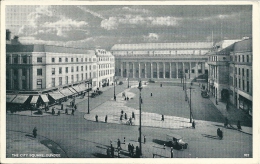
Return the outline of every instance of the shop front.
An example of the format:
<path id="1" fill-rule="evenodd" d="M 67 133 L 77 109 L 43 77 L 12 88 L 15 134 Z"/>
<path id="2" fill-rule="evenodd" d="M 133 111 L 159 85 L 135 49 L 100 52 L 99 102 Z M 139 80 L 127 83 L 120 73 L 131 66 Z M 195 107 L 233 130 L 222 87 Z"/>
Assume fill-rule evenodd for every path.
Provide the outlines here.
<path id="1" fill-rule="evenodd" d="M 239 109 L 241 109 L 247 113 L 248 114 L 252 116 L 252 101 L 247 99 L 248 98 L 242 97 L 244 96 L 239 95 Z"/>

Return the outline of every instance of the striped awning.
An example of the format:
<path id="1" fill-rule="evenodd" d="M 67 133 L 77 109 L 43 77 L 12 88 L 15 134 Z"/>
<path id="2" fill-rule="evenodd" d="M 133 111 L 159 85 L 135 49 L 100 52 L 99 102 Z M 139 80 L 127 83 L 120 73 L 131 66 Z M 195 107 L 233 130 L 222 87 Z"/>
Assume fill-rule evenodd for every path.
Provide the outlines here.
<path id="1" fill-rule="evenodd" d="M 68 88 L 71 92 L 76 93 L 78 92 L 76 91 L 71 87 Z"/>
<path id="2" fill-rule="evenodd" d="M 47 96 L 48 95 L 40 95 L 44 103 L 45 101 L 45 103 L 48 102 L 49 102 L 49 100 Z"/>
<path id="3" fill-rule="evenodd" d="M 68 89 L 70 88 L 67 88 L 60 90 L 60 94 L 61 93 L 66 96 L 69 96 L 75 94 L 70 90 Z"/>
<path id="4" fill-rule="evenodd" d="M 49 93 L 49 94 L 53 99 L 57 100 L 62 98 L 65 97 L 64 95 L 57 91 L 55 92 Z"/>
<path id="5" fill-rule="evenodd" d="M 15 95 L 6 95 L 6 102 L 9 103 L 17 96 Z"/>
<path id="6" fill-rule="evenodd" d="M 30 96 L 26 95 L 17 95 L 17 97 L 11 102 L 14 103 L 23 104 L 28 98 Z"/>
<path id="7" fill-rule="evenodd" d="M 38 100 L 39 96 L 38 94 L 37 96 L 33 96 L 30 102 L 32 104 L 36 104 Z"/>

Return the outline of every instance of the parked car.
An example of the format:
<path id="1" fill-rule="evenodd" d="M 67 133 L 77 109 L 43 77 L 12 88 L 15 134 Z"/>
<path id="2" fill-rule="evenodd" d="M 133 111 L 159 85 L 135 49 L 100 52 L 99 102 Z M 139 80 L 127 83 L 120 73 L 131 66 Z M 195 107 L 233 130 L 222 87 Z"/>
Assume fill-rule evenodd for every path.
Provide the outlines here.
<path id="1" fill-rule="evenodd" d="M 202 90 L 201 92 L 201 96 L 204 98 L 209 98 L 209 96 L 206 90 Z"/>
<path id="2" fill-rule="evenodd" d="M 94 98 L 99 95 L 97 94 L 99 93 L 95 92 L 90 94 L 92 95 L 89 97 Z"/>
<path id="3" fill-rule="evenodd" d="M 155 81 L 151 79 L 149 79 L 148 82 L 151 83 L 155 83 Z"/>
<path id="4" fill-rule="evenodd" d="M 172 147 L 176 149 L 187 149 L 188 143 L 184 142 L 182 137 L 176 134 L 167 134 L 166 140 L 167 138 L 167 144 Z"/>
<path id="5" fill-rule="evenodd" d="M 99 94 L 97 95 L 101 95 L 103 92 L 99 90 L 95 91 Z"/>
<path id="6" fill-rule="evenodd" d="M 120 80 L 119 85 L 122 85 L 124 83 L 121 81 Z"/>

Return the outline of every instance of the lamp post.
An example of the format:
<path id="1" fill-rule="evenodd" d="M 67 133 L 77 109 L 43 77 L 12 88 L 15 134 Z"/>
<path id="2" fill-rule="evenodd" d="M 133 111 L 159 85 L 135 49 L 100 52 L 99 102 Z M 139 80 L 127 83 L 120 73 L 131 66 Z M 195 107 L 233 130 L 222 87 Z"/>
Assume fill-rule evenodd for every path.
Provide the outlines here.
<path id="1" fill-rule="evenodd" d="M 115 84 L 116 80 L 114 75 L 114 100 L 116 100 L 115 89 Z"/>
<path id="2" fill-rule="evenodd" d="M 190 90 L 190 123 L 192 123 L 192 117 L 191 104 L 191 89 L 195 89 L 190 86 L 189 88 Z"/>
<path id="3" fill-rule="evenodd" d="M 90 113 L 89 110 L 89 81 L 87 82 L 88 86 L 88 115 Z"/>
<path id="4" fill-rule="evenodd" d="M 139 104 L 139 108 L 140 112 L 139 110 L 140 114 L 139 121 L 140 122 L 139 127 L 139 141 L 140 153 L 140 157 L 142 155 L 141 140 L 141 91 L 143 87 L 142 88 L 142 84 L 141 80 L 140 80 L 138 88 L 140 91 Z"/>
<path id="5" fill-rule="evenodd" d="M 129 75 L 128 77 L 128 89 L 129 87 Z"/>

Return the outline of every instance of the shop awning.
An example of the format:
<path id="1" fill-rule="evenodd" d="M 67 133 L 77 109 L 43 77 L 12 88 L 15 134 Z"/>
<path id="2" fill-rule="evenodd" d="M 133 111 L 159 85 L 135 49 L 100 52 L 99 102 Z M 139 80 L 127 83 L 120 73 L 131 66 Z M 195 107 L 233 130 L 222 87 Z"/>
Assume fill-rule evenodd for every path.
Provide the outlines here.
<path id="1" fill-rule="evenodd" d="M 86 90 L 85 86 L 83 85 L 80 85 L 72 87 L 78 92 L 82 92 L 82 91 Z"/>
<path id="2" fill-rule="evenodd" d="M 49 94 L 53 99 L 57 100 L 63 98 L 64 97 L 66 97 L 59 92 L 57 91 L 55 92 L 49 93 Z"/>
<path id="3" fill-rule="evenodd" d="M 6 95 L 6 102 L 9 103 L 17 96 L 15 95 Z"/>
<path id="4" fill-rule="evenodd" d="M 61 92 L 61 93 L 66 96 L 69 96 L 74 94 L 75 93 L 70 90 L 68 89 L 70 88 L 66 88 L 59 91 Z"/>
<path id="5" fill-rule="evenodd" d="M 17 95 L 17 97 L 11 102 L 14 103 L 23 104 L 28 98 L 30 96 L 26 95 L 28 96 L 22 95 Z"/>
<path id="6" fill-rule="evenodd" d="M 48 95 L 40 95 L 44 103 L 45 101 L 45 103 L 48 102 L 49 102 L 49 100 L 47 96 Z"/>
<path id="7" fill-rule="evenodd" d="M 67 88 L 72 92 L 74 93 L 78 93 L 71 87 Z"/>
<path id="8" fill-rule="evenodd" d="M 33 96 L 30 102 L 32 104 L 36 104 L 38 100 L 39 96 L 38 94 L 37 96 Z"/>

